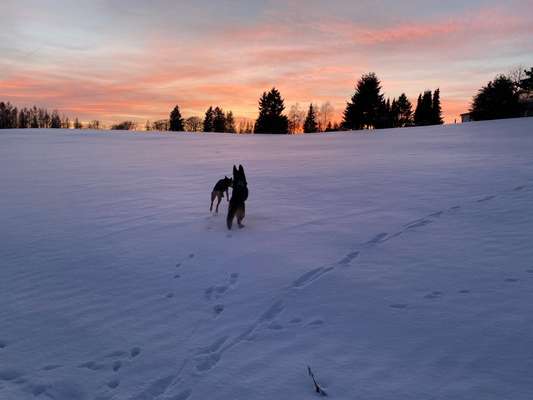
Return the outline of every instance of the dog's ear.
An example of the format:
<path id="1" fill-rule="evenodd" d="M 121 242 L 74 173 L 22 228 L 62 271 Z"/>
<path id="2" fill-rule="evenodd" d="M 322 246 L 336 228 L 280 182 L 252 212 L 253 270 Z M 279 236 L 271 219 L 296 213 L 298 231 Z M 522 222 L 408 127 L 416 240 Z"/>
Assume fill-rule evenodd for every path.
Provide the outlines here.
<path id="1" fill-rule="evenodd" d="M 246 179 L 243 166 L 241 165 L 239 165 L 239 172 L 242 179 L 246 182 Z"/>

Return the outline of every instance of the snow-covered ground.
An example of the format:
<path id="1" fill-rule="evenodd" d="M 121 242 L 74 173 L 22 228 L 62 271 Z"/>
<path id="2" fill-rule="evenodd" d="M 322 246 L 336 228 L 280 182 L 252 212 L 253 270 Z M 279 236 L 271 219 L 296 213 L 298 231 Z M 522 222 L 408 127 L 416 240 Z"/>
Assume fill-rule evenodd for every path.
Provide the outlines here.
<path id="1" fill-rule="evenodd" d="M 332 399 L 533 399 L 533 118 L 438 127 L 386 130 L 374 134 L 352 133 L 299 136 L 255 136 L 46 131 L 0 131 L 0 399 L 157 399 L 161 400 L 210 399 L 316 399 L 306 368 L 309 364 Z M 208 213 L 211 189 L 218 179 L 230 173 L 234 162 L 245 165 L 250 192 L 244 229 L 228 232 L 225 225 L 226 200 L 219 216 Z"/>

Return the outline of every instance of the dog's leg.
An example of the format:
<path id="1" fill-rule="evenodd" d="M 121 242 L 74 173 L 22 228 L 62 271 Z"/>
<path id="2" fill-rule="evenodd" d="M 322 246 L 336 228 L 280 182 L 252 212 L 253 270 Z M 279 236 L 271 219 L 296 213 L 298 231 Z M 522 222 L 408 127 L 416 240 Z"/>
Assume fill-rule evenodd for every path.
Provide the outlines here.
<path id="1" fill-rule="evenodd" d="M 216 207 L 216 212 L 218 215 L 218 210 L 221 200 L 223 196 L 223 193 L 222 195 L 218 194 L 217 197 L 218 201 Z"/>
<path id="2" fill-rule="evenodd" d="M 234 210 L 232 206 L 232 205 L 231 201 L 228 208 L 227 220 L 227 224 L 228 230 L 231 230 L 234 216 Z"/>
<path id="3" fill-rule="evenodd" d="M 211 195 L 211 199 L 210 212 L 212 212 L 213 203 L 215 198 L 215 192 L 212 192 Z"/>
<path id="4" fill-rule="evenodd" d="M 237 220 L 239 228 L 243 228 L 244 226 L 242 223 L 243 218 L 244 220 L 245 214 L 245 206 L 243 203 L 242 208 L 241 208 L 236 212 L 237 218 Z"/>

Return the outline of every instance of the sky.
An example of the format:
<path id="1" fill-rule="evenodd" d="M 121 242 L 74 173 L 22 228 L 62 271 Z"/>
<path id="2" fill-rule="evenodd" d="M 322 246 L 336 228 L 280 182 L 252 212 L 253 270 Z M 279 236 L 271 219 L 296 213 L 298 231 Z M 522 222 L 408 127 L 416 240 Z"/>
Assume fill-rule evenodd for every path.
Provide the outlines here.
<path id="1" fill-rule="evenodd" d="M 353 93 L 355 84 L 362 74 L 374 71 L 380 79 L 385 97 L 396 97 L 404 91 L 413 102 L 421 91 L 440 88 L 445 121 L 452 122 L 468 109 L 472 97 L 479 88 L 497 75 L 521 66 L 533 67 L 533 0 L 512 1 L 352 0 L 307 1 L 249 0 L 186 1 L 166 0 L 0 0 L 0 99 L 22 107 L 36 104 L 85 121 L 96 119 L 109 123 L 130 119 L 141 122 L 166 118 L 175 104 L 179 104 L 183 116 L 202 116 L 209 105 L 218 105 L 242 118 L 256 118 L 258 98 L 263 91 L 278 87 L 288 108 L 298 102 L 303 110 L 311 103 L 319 104 L 329 101 L 339 116 Z"/>

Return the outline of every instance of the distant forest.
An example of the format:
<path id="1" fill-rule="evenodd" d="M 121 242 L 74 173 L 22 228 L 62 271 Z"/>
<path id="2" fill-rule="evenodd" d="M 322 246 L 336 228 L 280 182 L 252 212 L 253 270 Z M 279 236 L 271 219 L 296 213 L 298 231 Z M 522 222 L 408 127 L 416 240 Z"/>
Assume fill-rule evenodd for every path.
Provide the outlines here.
<path id="1" fill-rule="evenodd" d="M 199 132 L 260 133 L 287 134 L 325 132 L 345 130 L 363 130 L 433 125 L 443 124 L 440 93 L 438 88 L 433 91 L 427 90 L 419 94 L 414 108 L 404 92 L 398 98 L 386 99 L 382 92 L 381 83 L 375 73 L 363 74 L 356 84 L 354 93 L 345 106 L 342 122 L 334 122 L 332 118 L 335 110 L 328 101 L 320 105 L 309 104 L 307 110 L 302 110 L 298 104 L 292 105 L 285 115 L 285 102 L 280 92 L 275 88 L 263 93 L 259 100 L 258 118 L 253 122 L 245 119 L 237 123 L 232 111 L 225 112 L 220 106 L 209 106 L 202 119 L 196 115 L 183 119 L 178 104 L 170 111 L 169 118 L 152 122 L 148 121 L 141 127 L 134 121 L 124 121 L 110 126 L 112 130 L 178 131 Z M 470 119 L 475 121 L 526 116 L 533 116 L 533 67 L 528 70 L 519 67 L 508 75 L 500 75 L 482 87 L 474 97 L 468 114 Z M 57 112 L 34 106 L 30 108 L 18 108 L 7 102 L 0 102 L 0 129 L 50 128 L 55 129 L 103 129 L 101 122 L 96 120 L 83 123 L 76 117 L 72 119 Z"/>

